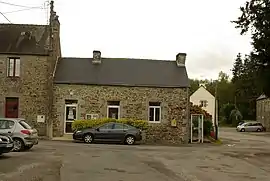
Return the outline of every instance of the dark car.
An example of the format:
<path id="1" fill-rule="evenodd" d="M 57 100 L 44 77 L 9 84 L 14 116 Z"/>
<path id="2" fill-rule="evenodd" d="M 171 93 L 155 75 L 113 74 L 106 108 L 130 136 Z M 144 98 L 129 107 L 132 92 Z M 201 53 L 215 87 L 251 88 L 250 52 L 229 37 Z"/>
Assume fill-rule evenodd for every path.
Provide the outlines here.
<path id="1" fill-rule="evenodd" d="M 9 152 L 14 148 L 14 144 L 12 138 L 9 136 L 7 136 L 0 134 L 0 155 L 4 153 L 8 153 Z"/>
<path id="2" fill-rule="evenodd" d="M 73 139 L 76 140 L 80 140 L 86 142 L 84 143 L 89 143 L 102 141 L 107 142 L 120 142 L 125 143 L 129 145 L 131 145 L 138 141 L 142 140 L 142 135 L 141 130 L 129 125 L 120 123 L 116 123 L 110 122 L 112 123 L 107 123 L 103 125 L 99 126 L 95 128 L 88 128 L 80 130 L 75 131 L 73 135 Z"/>

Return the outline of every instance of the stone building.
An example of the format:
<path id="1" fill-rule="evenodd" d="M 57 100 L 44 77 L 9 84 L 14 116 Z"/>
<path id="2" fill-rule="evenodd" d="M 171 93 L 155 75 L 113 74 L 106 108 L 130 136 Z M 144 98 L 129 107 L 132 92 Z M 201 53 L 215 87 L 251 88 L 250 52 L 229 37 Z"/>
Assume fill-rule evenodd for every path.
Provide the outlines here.
<path id="1" fill-rule="evenodd" d="M 60 58 L 54 79 L 53 132 L 55 136 L 61 136 L 65 134 L 72 133 L 71 126 L 73 120 L 80 119 L 86 119 L 99 117 L 128 118 L 132 118 L 140 120 L 148 120 L 152 125 L 147 135 L 149 140 L 154 141 L 187 142 L 189 138 L 188 106 L 189 100 L 189 82 L 185 65 L 185 58 L 186 54 L 181 53 L 176 56 L 176 61 L 149 60 L 141 59 L 103 58 L 100 51 L 93 51 L 93 58 Z M 177 126 L 172 128 L 171 123 L 173 119 L 177 120 Z"/>
<path id="2" fill-rule="evenodd" d="M 264 126 L 266 129 L 266 131 L 270 131 L 270 99 L 264 95 L 262 95 L 257 99 L 256 106 L 256 117 L 257 121 L 261 122 Z"/>
<path id="3" fill-rule="evenodd" d="M 59 34 L 60 30 L 60 25 L 57 14 L 52 10 L 51 13 L 49 25 L 8 24 L 0 24 L 0 117 L 8 117 L 12 118 L 23 117 L 31 124 L 38 129 L 41 135 L 47 135 L 52 133 L 47 133 L 46 124 L 51 119 L 50 115 L 52 107 L 53 83 L 53 73 L 55 70 L 57 58 L 61 56 L 60 45 L 60 38 Z M 39 122 L 37 122 L 37 116 L 43 119 Z"/>

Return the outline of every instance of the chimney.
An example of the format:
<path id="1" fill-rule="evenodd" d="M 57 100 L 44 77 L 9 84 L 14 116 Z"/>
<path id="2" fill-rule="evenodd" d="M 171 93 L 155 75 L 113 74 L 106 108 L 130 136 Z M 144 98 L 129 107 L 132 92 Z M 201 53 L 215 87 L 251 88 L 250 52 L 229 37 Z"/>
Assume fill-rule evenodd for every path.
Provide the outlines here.
<path id="1" fill-rule="evenodd" d="M 176 63 L 178 67 L 183 66 L 185 66 L 186 56 L 188 54 L 184 53 L 178 53 L 176 56 Z"/>
<path id="2" fill-rule="evenodd" d="M 95 64 L 101 64 L 101 52 L 97 50 L 94 50 L 93 53 L 93 58 L 92 63 Z"/>

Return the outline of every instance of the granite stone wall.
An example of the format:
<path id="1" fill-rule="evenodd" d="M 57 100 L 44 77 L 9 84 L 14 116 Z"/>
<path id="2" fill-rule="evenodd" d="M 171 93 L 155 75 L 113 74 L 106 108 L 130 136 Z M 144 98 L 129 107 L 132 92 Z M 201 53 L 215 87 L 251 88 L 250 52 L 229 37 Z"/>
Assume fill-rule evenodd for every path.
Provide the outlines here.
<path id="1" fill-rule="evenodd" d="M 120 118 L 132 118 L 140 120 L 148 120 L 149 102 L 161 102 L 161 123 L 154 123 L 150 124 L 150 127 L 145 136 L 146 142 L 159 143 L 168 143 L 172 144 L 187 143 L 189 139 L 189 120 L 188 116 L 189 112 L 188 101 L 189 103 L 188 88 L 156 88 L 134 87 L 106 86 L 78 85 L 56 84 L 54 86 L 54 96 L 53 113 L 53 136 L 61 136 L 64 134 L 65 100 L 74 100 L 78 101 L 78 119 L 85 119 L 85 114 L 97 114 L 101 117 L 107 117 L 107 107 L 108 101 L 120 101 Z M 177 127 L 171 127 L 171 120 L 177 120 Z"/>

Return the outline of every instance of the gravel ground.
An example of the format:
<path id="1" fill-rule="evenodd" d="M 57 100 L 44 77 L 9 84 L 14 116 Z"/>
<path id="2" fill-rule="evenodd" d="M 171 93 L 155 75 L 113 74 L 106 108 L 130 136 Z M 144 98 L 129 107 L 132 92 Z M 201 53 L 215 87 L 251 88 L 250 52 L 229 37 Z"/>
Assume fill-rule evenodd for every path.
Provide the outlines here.
<path id="1" fill-rule="evenodd" d="M 42 141 L 38 145 L 28 152 L 16 153 L 10 153 L 0 157 L 0 181 L 73 181 L 80 180 L 85 181 L 89 180 L 94 181 L 136 181 L 140 180 L 157 181 L 245 181 L 253 180 L 269 181 L 270 175 L 270 155 L 269 151 L 270 147 L 270 141 L 269 137 L 238 133 L 233 129 L 225 128 L 220 130 L 220 137 L 228 143 L 220 146 L 198 145 L 174 147 L 164 146 L 155 146 L 137 145 L 133 146 L 105 144 L 96 144 L 88 145 L 80 143 L 49 141 Z"/>

